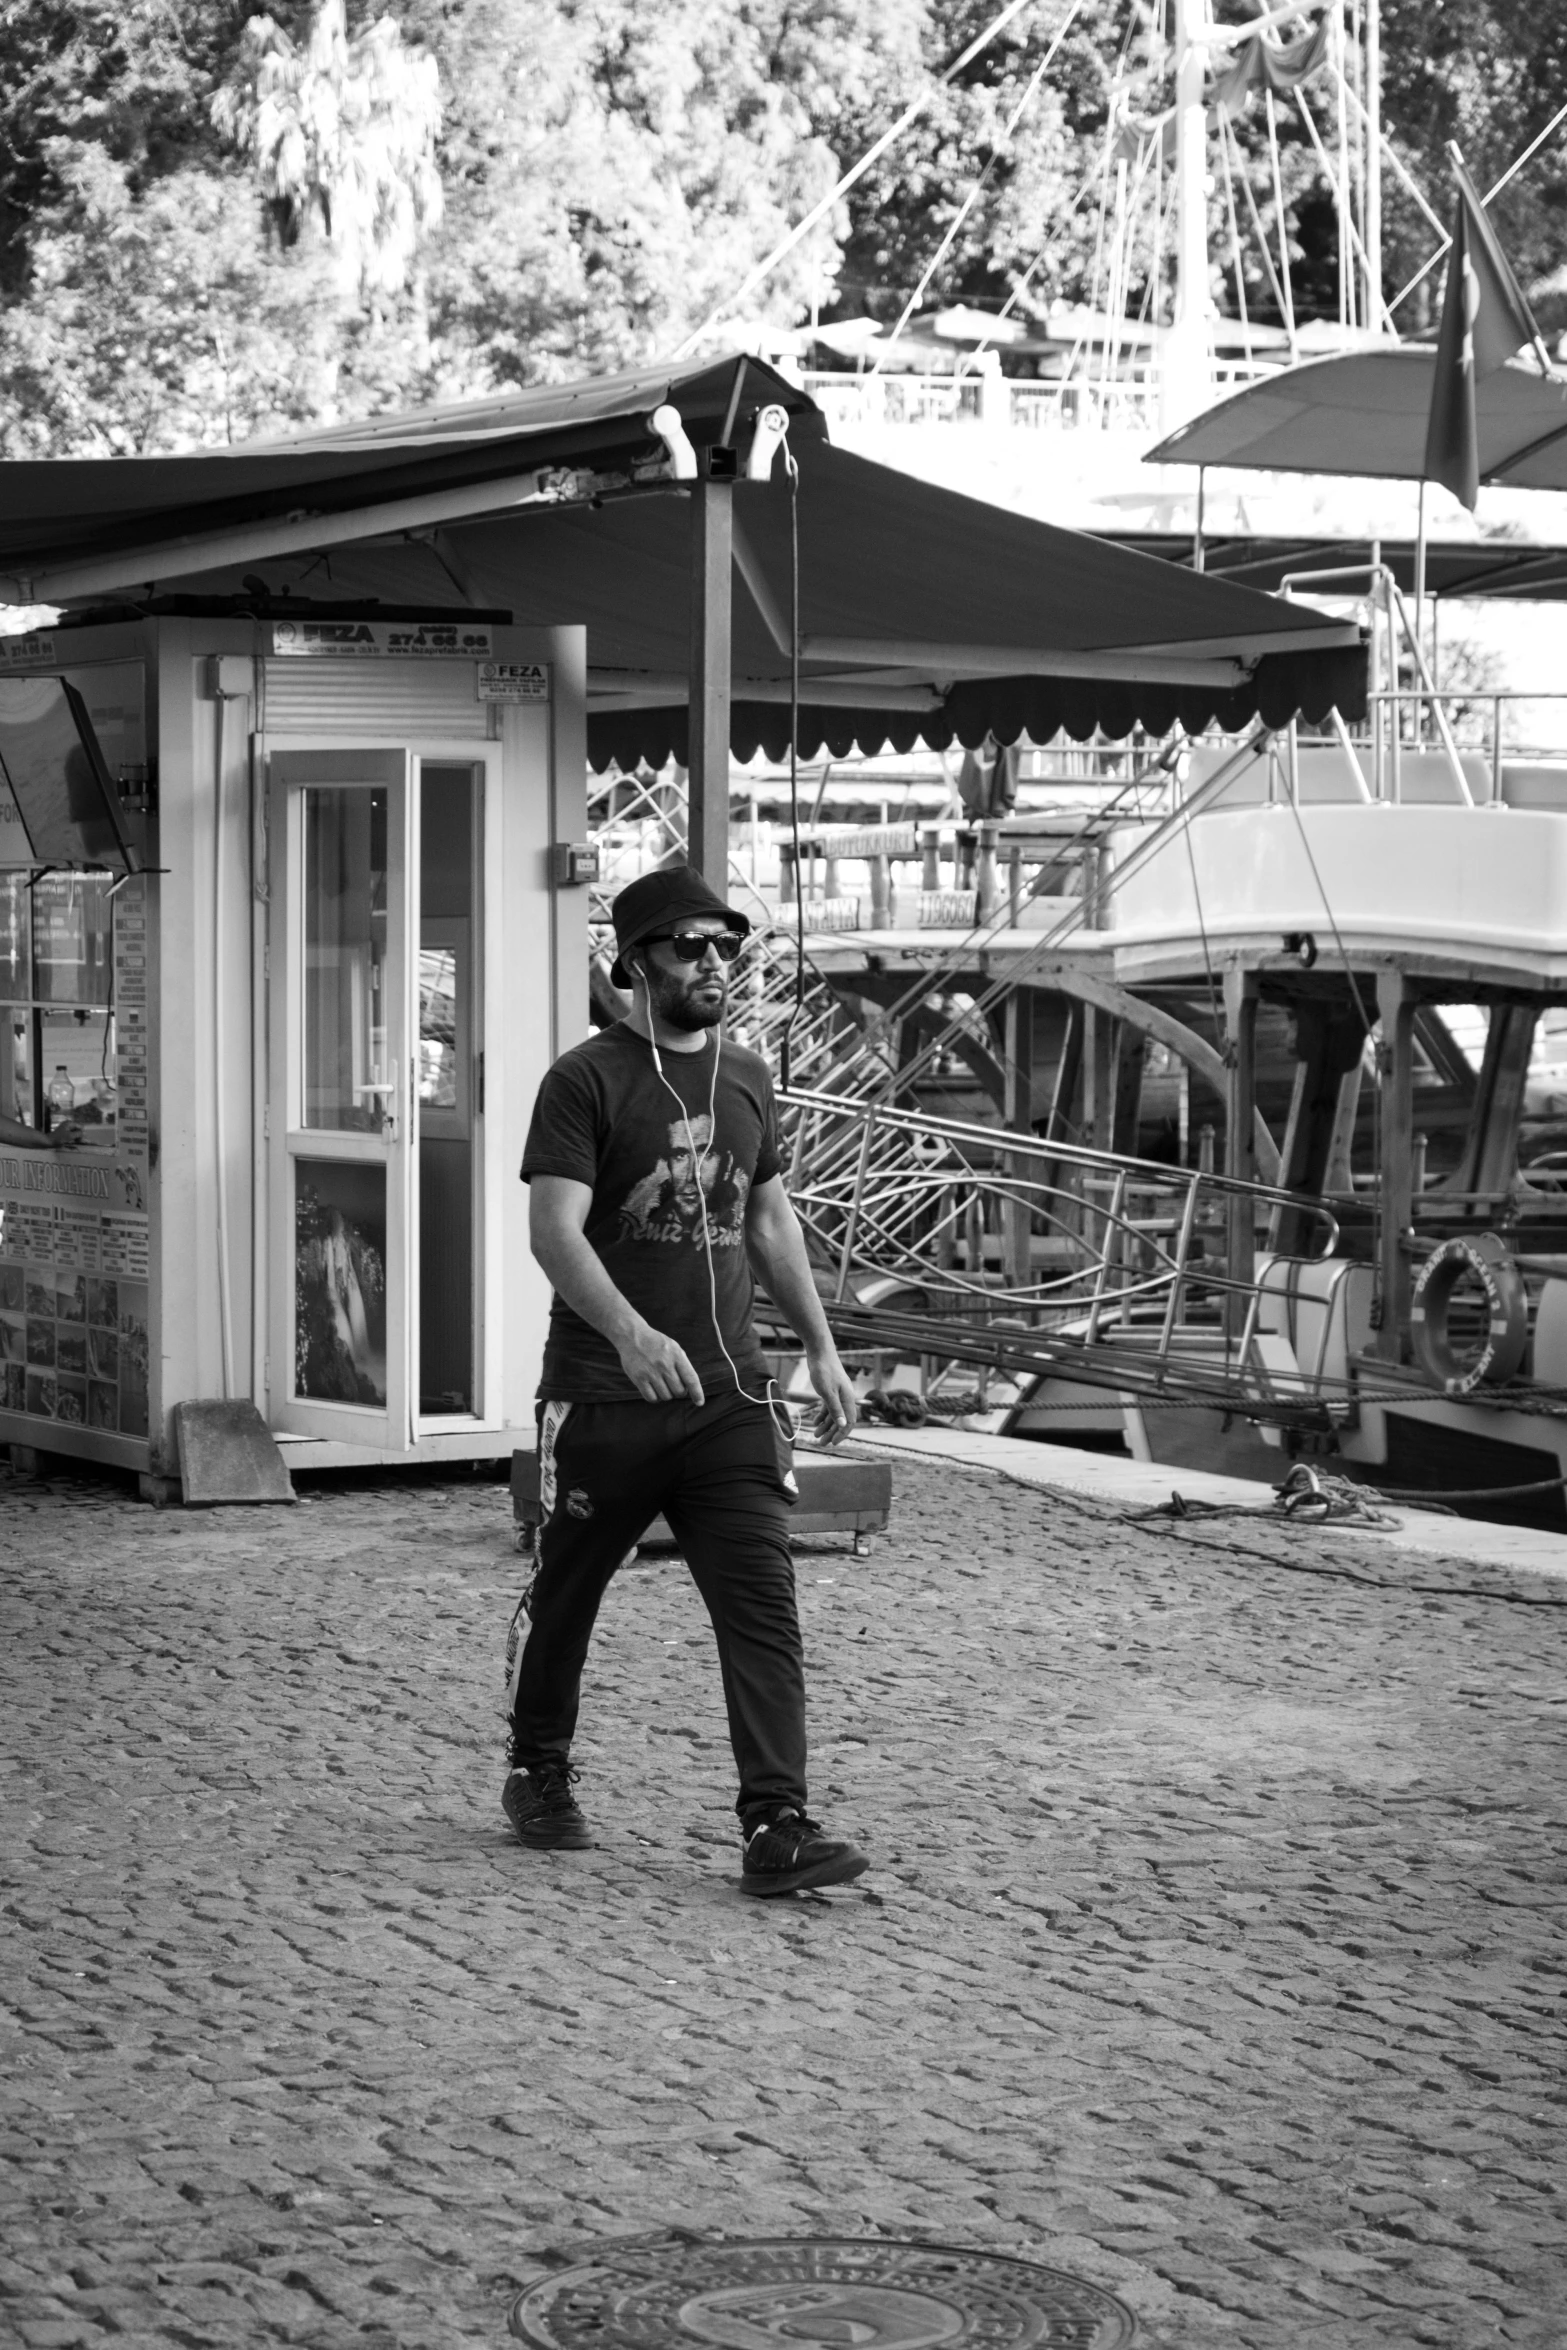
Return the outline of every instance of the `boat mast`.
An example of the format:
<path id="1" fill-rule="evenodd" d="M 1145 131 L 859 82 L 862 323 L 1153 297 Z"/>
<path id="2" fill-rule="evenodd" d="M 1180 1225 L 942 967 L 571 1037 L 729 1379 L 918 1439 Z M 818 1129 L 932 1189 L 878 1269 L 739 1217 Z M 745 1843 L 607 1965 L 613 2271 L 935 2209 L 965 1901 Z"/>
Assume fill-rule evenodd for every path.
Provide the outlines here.
<path id="1" fill-rule="evenodd" d="M 1380 20 L 1380 0 L 1364 0 L 1364 136 L 1366 145 L 1364 215 L 1367 294 L 1364 323 L 1374 331 L 1381 331 L 1385 316 L 1382 283 L 1382 202 Z"/>
<path id="2" fill-rule="evenodd" d="M 1173 322 L 1165 338 L 1161 375 L 1160 432 L 1165 435 L 1201 411 L 1210 397 L 1210 350 L 1208 269 L 1206 77 L 1207 43 L 1204 37 L 1212 21 L 1209 0 L 1171 0 L 1174 23 L 1176 132 L 1174 218 L 1175 285 Z"/>

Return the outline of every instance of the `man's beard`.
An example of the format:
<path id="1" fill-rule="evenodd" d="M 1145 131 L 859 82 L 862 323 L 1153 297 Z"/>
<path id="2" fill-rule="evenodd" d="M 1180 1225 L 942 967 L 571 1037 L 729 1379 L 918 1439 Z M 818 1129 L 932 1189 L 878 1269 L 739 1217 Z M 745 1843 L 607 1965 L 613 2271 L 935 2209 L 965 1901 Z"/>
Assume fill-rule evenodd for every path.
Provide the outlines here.
<path id="1" fill-rule="evenodd" d="M 694 1000 L 688 989 L 688 983 L 680 976 L 653 965 L 649 972 L 651 1006 L 658 1017 L 670 1026 L 694 1032 L 713 1027 L 722 1022 L 727 1002 L 727 981 L 721 976 L 713 982 L 719 990 L 717 1003 L 710 1007 Z"/>

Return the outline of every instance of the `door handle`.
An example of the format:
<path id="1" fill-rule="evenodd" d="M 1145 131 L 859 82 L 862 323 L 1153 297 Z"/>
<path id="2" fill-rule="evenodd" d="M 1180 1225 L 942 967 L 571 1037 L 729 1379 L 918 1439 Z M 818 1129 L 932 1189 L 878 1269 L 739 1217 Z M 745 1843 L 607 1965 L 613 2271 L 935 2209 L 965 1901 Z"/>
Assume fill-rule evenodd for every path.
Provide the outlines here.
<path id="1" fill-rule="evenodd" d="M 398 1088 L 394 1079 L 361 1083 L 353 1088 L 355 1097 L 388 1097 L 382 1110 L 381 1127 L 383 1141 L 395 1140 L 396 1130 L 395 1097 Z"/>

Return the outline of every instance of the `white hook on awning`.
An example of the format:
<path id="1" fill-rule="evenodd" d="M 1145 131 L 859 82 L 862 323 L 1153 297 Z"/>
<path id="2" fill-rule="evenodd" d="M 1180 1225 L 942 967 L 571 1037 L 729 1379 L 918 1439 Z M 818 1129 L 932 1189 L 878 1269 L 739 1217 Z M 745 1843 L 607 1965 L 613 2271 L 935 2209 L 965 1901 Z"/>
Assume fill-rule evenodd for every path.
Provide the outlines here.
<path id="1" fill-rule="evenodd" d="M 654 410 L 649 421 L 653 430 L 664 443 L 676 481 L 697 479 L 699 470 L 697 454 L 686 433 L 680 412 L 673 404 L 665 403 Z"/>
<path id="2" fill-rule="evenodd" d="M 789 423 L 787 410 L 781 404 L 773 403 L 762 408 L 757 416 L 746 466 L 746 478 L 751 481 L 770 481 L 776 455 L 780 447 L 786 443 Z"/>

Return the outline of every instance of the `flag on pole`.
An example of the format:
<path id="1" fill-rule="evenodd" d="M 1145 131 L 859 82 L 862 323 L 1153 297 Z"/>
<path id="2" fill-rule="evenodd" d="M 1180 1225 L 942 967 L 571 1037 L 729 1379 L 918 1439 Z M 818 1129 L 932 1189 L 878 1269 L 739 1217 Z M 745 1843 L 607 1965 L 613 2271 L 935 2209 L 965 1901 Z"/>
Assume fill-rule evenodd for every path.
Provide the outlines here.
<path id="1" fill-rule="evenodd" d="M 1423 477 L 1445 486 L 1472 512 L 1480 484 L 1475 389 L 1478 379 L 1493 372 L 1526 343 L 1538 341 L 1538 332 L 1516 279 L 1464 166 L 1453 156 L 1458 190 L 1428 423 Z"/>

